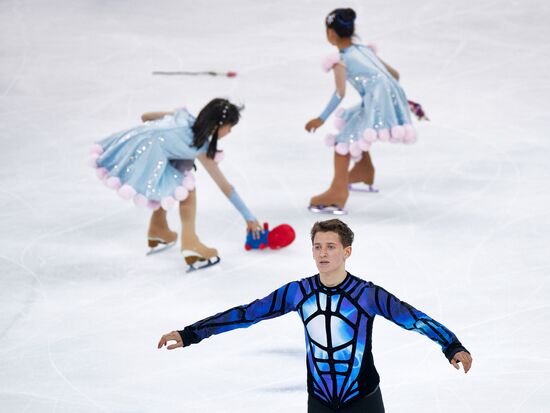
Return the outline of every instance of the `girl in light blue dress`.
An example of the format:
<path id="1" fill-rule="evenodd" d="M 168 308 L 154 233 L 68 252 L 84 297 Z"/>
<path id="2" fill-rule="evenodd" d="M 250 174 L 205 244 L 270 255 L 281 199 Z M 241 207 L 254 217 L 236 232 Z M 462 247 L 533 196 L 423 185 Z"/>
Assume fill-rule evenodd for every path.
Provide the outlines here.
<path id="1" fill-rule="evenodd" d="M 411 124 L 411 116 L 408 102 L 404 92 L 398 82 L 399 74 L 377 56 L 373 48 L 353 43 L 352 38 L 354 34 L 356 13 L 351 9 L 336 9 L 326 17 L 327 40 L 339 49 L 339 54 L 329 57 L 325 62 L 325 70 L 334 72 L 336 89 L 330 101 L 320 116 L 306 123 L 306 131 L 313 132 L 319 128 L 339 105 L 345 94 L 347 80 L 361 96 L 361 103 L 348 109 L 339 109 L 336 113 L 335 125 L 339 132 L 327 136 L 326 144 L 334 148 L 334 176 L 331 186 L 326 192 L 312 198 L 310 202 L 310 210 L 316 212 L 345 213 L 344 207 L 349 194 L 348 184 L 362 183 L 372 190 L 374 178 L 374 169 L 369 152 L 371 145 L 378 141 L 410 144 L 416 141 L 416 133 Z M 356 163 L 348 172 L 350 160 Z"/>
<path id="2" fill-rule="evenodd" d="M 173 112 L 157 112 L 147 113 L 142 116 L 143 124 L 115 134 L 100 141 L 92 149 L 92 164 L 105 184 L 116 191 L 123 199 L 132 199 L 137 206 L 147 206 L 153 210 L 148 232 L 148 245 L 152 248 L 175 243 L 178 235 L 169 229 L 166 218 L 166 211 L 179 201 L 179 210 L 182 223 L 181 251 L 188 265 L 208 266 L 219 262 L 218 251 L 201 243 L 195 231 L 196 201 L 195 179 L 192 173 L 195 159 L 199 160 L 218 186 L 242 215 L 249 230 L 258 238 L 261 227 L 255 217 L 246 206 L 234 188 L 226 179 L 217 164 L 222 158 L 222 152 L 217 150 L 217 142 L 231 132 L 231 128 L 239 122 L 240 109 L 227 100 L 218 98 L 211 101 L 202 109 L 196 118 L 185 109 L 180 109 Z"/>

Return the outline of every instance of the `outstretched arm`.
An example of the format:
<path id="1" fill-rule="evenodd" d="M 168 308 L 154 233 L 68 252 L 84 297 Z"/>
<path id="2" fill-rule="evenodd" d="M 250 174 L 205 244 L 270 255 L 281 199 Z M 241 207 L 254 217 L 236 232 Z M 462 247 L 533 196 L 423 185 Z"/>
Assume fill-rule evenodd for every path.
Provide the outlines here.
<path id="1" fill-rule="evenodd" d="M 173 114 L 173 112 L 149 112 L 142 114 L 141 118 L 143 122 L 156 120 L 159 119 L 163 118 L 164 116 Z"/>
<path id="2" fill-rule="evenodd" d="M 218 165 L 214 160 L 207 157 L 206 153 L 200 153 L 197 157 L 208 173 L 222 192 L 227 196 L 225 197 L 230 197 L 231 192 L 233 189 L 233 187 L 228 181 L 223 174 Z"/>
<path id="3" fill-rule="evenodd" d="M 235 207 L 247 222 L 247 230 L 253 232 L 254 238 L 259 238 L 262 228 L 256 218 L 246 206 L 232 185 L 227 180 L 220 169 L 218 165 L 214 160 L 207 157 L 206 153 L 200 153 L 197 157 L 208 173 L 220 189 Z"/>
<path id="4" fill-rule="evenodd" d="M 319 117 L 311 120 L 307 123 L 305 127 L 308 132 L 315 132 L 315 130 L 321 126 L 337 107 L 345 96 L 346 84 L 346 67 L 340 62 L 333 65 L 333 70 L 335 82 L 335 91 L 329 102 Z"/>
<path id="5" fill-rule="evenodd" d="M 256 300 L 249 304 L 235 307 L 233 308 L 197 322 L 187 327 L 180 331 L 173 331 L 162 336 L 158 344 L 159 349 L 166 345 L 169 350 L 180 347 L 184 347 L 198 343 L 202 340 L 211 336 L 239 328 L 246 328 L 260 321 L 280 316 L 296 309 L 296 305 L 301 300 L 302 296 L 301 290 L 298 282 L 292 282 L 283 286 L 266 297 L 261 299 Z M 175 341 L 175 344 L 167 344 L 171 341 Z"/>
<path id="6" fill-rule="evenodd" d="M 403 328 L 421 333 L 440 345 L 449 362 L 458 369 L 458 362 L 462 362 L 466 373 L 470 369 L 472 361 L 470 354 L 462 345 L 456 336 L 448 329 L 443 325 L 405 302 L 401 301 L 395 296 L 382 288 L 371 283 L 371 286 L 366 288 L 363 299 L 366 300 L 367 311 L 372 314 L 377 314 L 382 316 Z"/>

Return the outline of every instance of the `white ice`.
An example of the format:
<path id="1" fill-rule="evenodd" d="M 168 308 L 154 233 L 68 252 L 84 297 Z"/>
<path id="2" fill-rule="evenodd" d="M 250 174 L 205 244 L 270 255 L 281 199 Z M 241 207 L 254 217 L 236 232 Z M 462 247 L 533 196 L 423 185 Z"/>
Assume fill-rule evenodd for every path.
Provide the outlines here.
<path id="1" fill-rule="evenodd" d="M 358 13 L 357 27 L 362 41 L 377 43 L 380 56 L 401 72 L 401 82 L 409 97 L 422 103 L 432 121 L 417 124 L 421 140 L 414 146 L 376 145 L 372 151 L 380 194 L 351 194 L 346 221 L 357 234 L 348 270 L 387 289 L 450 327 L 474 355 L 473 369 L 466 375 L 450 367 L 438 346 L 418 334 L 407 332 L 380 318 L 375 322 L 373 349 L 387 412 L 550 412 L 549 308 L 549 163 L 550 3 L 541 0 L 389 1 L 179 1 L 5 0 L 0 3 L 0 412 L 22 412 L 306 412 L 304 330 L 296 313 L 209 339 L 199 345 L 171 352 L 155 348 L 160 335 L 227 308 L 265 295 L 288 281 L 315 274 L 307 231 L 318 217 L 305 210 L 310 197 L 326 189 L 332 175 L 331 152 L 322 144 L 325 133 L 332 131 L 332 120 L 312 136 L 304 131 L 305 122 L 319 114 L 333 90 L 332 76 L 319 70 L 323 57 L 335 50 L 325 41 L 323 17 L 336 6 L 352 6 Z M 221 250 L 222 264 L 207 271 L 187 275 L 177 248 L 146 258 L 145 237 L 148 215 L 105 188 L 87 165 L 89 144 L 111 133 L 138 124 L 141 112 L 187 106 L 195 112 L 214 96 L 227 96 L 246 105 L 242 121 L 222 144 L 227 156 L 221 169 L 262 221 L 293 224 L 298 236 L 293 245 L 283 251 L 244 251 L 244 222 L 200 168 L 198 172 L 198 231 L 204 242 Z M 155 70 L 236 70 L 238 78 L 161 77 L 150 74 Z M 352 105 L 358 98 L 350 88 L 343 106 Z M 176 211 L 171 211 L 170 224 L 180 230 Z"/>

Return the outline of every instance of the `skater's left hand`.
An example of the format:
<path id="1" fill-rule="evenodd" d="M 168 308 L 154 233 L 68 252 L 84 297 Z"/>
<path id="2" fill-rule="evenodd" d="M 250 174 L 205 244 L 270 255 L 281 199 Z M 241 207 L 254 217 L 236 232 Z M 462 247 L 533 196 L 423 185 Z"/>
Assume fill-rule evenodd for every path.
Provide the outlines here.
<path id="1" fill-rule="evenodd" d="M 164 346 L 168 346 L 167 347 L 168 350 L 177 349 L 175 348 L 183 347 L 183 341 L 180 335 L 177 331 L 173 331 L 164 335 L 163 335 L 159 341 L 158 345 L 158 349 L 160 349 Z M 174 341 L 177 343 L 173 344 L 167 345 L 169 341 Z"/>
<path id="2" fill-rule="evenodd" d="M 251 231 L 253 235 L 253 239 L 259 239 L 262 231 L 264 230 L 257 220 L 255 221 L 247 221 L 247 233 Z"/>
<path id="3" fill-rule="evenodd" d="M 465 374 L 466 373 L 470 370 L 473 360 L 471 356 L 468 352 L 464 351 L 460 351 L 454 355 L 452 361 L 451 359 L 451 363 L 458 371 L 460 368 L 458 362 L 462 363 L 464 370 Z"/>
<path id="4" fill-rule="evenodd" d="M 316 118 L 311 120 L 305 125 L 305 129 L 309 132 L 313 132 L 321 126 L 322 126 L 324 122 L 323 120 L 319 118 Z"/>

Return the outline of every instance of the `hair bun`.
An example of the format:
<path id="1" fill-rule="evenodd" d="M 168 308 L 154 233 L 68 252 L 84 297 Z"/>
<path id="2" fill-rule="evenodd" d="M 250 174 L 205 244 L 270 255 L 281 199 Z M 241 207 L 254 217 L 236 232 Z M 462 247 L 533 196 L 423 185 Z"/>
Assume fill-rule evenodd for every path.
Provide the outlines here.
<path id="1" fill-rule="evenodd" d="M 334 29 L 338 36 L 345 38 L 349 38 L 353 36 L 355 31 L 354 23 L 356 18 L 356 14 L 354 10 L 350 8 L 342 8 L 333 10 L 327 17 L 326 20 L 326 27 Z"/>
<path id="2" fill-rule="evenodd" d="M 356 18 L 356 13 L 353 9 L 349 8 L 347 8 L 341 10 L 341 16 L 344 20 L 354 22 Z"/>

